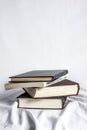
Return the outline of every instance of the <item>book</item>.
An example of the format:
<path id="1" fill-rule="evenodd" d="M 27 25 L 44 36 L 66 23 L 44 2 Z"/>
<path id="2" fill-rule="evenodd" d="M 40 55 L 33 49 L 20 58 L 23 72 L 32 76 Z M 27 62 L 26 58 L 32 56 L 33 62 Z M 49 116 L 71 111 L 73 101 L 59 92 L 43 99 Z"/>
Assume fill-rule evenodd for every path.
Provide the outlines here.
<path id="1" fill-rule="evenodd" d="M 57 82 L 59 82 L 65 79 L 66 77 L 67 76 L 64 76 L 60 77 L 60 78 L 53 81 L 47 82 L 16 82 L 18 83 L 14 82 L 10 82 L 5 84 L 5 89 L 7 90 L 11 89 L 24 88 L 38 87 L 46 87 L 53 84 Z"/>
<path id="2" fill-rule="evenodd" d="M 37 109 L 62 109 L 64 106 L 64 104 L 66 100 L 66 98 L 53 98 L 39 99 L 35 99 L 31 98 L 31 96 L 29 94 L 25 93 L 23 94 L 18 97 L 17 96 L 18 106 L 20 108 L 26 108 L 30 109 L 28 108 Z"/>
<path id="3" fill-rule="evenodd" d="M 10 77 L 12 82 L 19 82 L 34 81 L 50 81 L 60 78 L 62 76 L 66 75 L 68 72 L 68 70 L 33 70 L 35 71 L 31 71 L 24 73 L 20 74 Z"/>
<path id="4" fill-rule="evenodd" d="M 79 84 L 76 82 L 66 79 L 64 80 L 59 82 L 44 88 L 24 88 L 24 90 L 34 98 L 41 98 L 44 97 L 42 98 L 47 97 L 55 97 L 68 96 L 77 95 L 79 91 Z"/>
<path id="5" fill-rule="evenodd" d="M 12 89 L 25 88 L 38 87 L 45 87 L 46 86 L 46 82 L 27 82 L 21 83 L 17 83 L 9 82 L 11 83 L 6 83 L 5 86 L 6 91 L 7 90 Z"/>

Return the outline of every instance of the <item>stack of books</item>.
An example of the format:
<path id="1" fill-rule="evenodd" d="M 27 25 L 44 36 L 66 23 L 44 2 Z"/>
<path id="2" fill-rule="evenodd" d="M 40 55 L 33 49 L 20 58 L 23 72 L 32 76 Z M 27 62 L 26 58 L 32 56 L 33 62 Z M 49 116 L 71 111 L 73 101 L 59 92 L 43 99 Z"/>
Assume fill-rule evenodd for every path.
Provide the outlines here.
<path id="1" fill-rule="evenodd" d="M 74 96 L 78 95 L 79 89 L 79 84 L 76 82 L 70 80 L 66 78 L 67 73 L 68 75 L 68 70 L 34 70 L 36 71 L 31 71 L 24 73 L 20 74 L 10 77 L 11 79 L 11 81 L 5 84 L 5 89 L 8 90 L 12 89 L 23 88 L 25 92 L 21 95 L 18 98 L 17 96 L 18 106 L 20 108 L 37 108 L 42 109 L 40 108 L 47 109 L 60 109 L 64 108 L 64 106 L 66 99 L 67 96 Z"/>

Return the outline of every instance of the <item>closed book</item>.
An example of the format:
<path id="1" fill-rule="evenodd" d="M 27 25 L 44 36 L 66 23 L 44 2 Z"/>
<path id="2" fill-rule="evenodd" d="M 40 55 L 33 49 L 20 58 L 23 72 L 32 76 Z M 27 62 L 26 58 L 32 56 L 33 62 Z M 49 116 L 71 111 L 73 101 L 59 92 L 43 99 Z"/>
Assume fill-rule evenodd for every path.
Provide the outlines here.
<path id="1" fill-rule="evenodd" d="M 5 84 L 5 89 L 7 90 L 12 89 L 25 88 L 38 87 L 45 87 L 46 86 L 46 82 L 29 82 L 19 83 L 21 82 L 17 83 L 10 82 Z"/>
<path id="2" fill-rule="evenodd" d="M 10 82 L 5 84 L 5 89 L 7 90 L 12 89 L 25 88 L 38 87 L 46 87 L 53 84 L 57 82 L 59 82 L 65 79 L 67 77 L 63 76 L 61 77 L 60 78 L 53 81 L 47 82 Z"/>
<path id="3" fill-rule="evenodd" d="M 61 109 L 65 106 L 64 105 L 66 98 L 51 98 L 39 99 L 35 99 L 31 98 L 31 96 L 29 94 L 25 93 L 21 95 L 17 98 L 18 102 L 18 107 L 21 108 L 25 108 L 30 109 L 28 108 L 32 109 L 30 108 L 35 109 Z"/>
<path id="4" fill-rule="evenodd" d="M 33 70 L 35 71 L 31 71 L 24 73 L 20 74 L 10 77 L 12 82 L 19 82 L 34 81 L 50 81 L 60 78 L 62 76 L 66 75 L 68 72 L 68 70 Z"/>
<path id="5" fill-rule="evenodd" d="M 24 90 L 34 98 L 40 98 L 43 97 L 41 98 L 46 97 L 53 97 L 68 96 L 77 95 L 79 91 L 79 84 L 76 82 L 66 79 L 64 80 L 59 82 L 44 88 L 24 88 Z"/>

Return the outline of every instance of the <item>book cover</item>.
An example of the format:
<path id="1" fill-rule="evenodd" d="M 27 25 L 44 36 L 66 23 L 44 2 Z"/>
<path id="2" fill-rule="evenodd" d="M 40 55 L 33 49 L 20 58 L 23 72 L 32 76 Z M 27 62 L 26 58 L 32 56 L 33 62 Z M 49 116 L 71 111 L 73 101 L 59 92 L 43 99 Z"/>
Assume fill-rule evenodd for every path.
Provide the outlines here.
<path id="1" fill-rule="evenodd" d="M 30 81 L 26 82 L 10 82 L 5 84 L 5 89 L 8 90 L 12 89 L 25 88 L 38 87 L 46 87 L 53 84 L 61 81 L 65 79 L 67 77 L 63 76 L 58 79 L 48 82 L 28 82 Z"/>
<path id="2" fill-rule="evenodd" d="M 11 81 L 16 82 L 17 82 L 24 81 L 22 82 L 27 81 L 50 81 L 60 78 L 62 76 L 66 75 L 68 72 L 68 70 L 33 70 L 35 71 L 31 71 L 24 73 L 20 74 L 10 77 L 11 79 Z"/>
<path id="3" fill-rule="evenodd" d="M 18 106 L 20 108 L 25 108 L 30 109 L 28 108 L 33 109 L 60 109 L 64 108 L 64 104 L 66 100 L 66 98 L 65 97 L 61 98 L 50 98 L 36 99 L 31 98 L 31 96 L 29 94 L 25 93 L 23 94 L 18 97 L 17 96 Z"/>
<path id="4" fill-rule="evenodd" d="M 44 88 L 24 88 L 24 90 L 28 93 L 34 98 L 40 98 L 43 97 L 41 98 L 46 97 L 55 97 L 66 96 L 70 96 L 77 95 L 79 91 L 79 84 L 76 82 L 66 79 L 64 80 L 59 82 Z"/>

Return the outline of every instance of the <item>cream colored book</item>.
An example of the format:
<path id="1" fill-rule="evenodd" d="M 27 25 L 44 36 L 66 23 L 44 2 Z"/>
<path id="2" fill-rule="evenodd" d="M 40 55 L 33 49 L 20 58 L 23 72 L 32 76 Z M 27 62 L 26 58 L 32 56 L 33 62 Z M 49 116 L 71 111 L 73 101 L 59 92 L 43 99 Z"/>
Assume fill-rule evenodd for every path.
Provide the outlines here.
<path id="1" fill-rule="evenodd" d="M 67 98 L 54 98 L 40 99 L 34 99 L 30 97 L 27 93 L 25 93 L 21 95 L 17 98 L 18 103 L 18 107 L 21 108 L 25 108 L 30 109 L 28 108 L 37 109 L 62 109 L 64 107 L 65 99 Z"/>
<path id="2" fill-rule="evenodd" d="M 5 89 L 7 90 L 12 89 L 25 88 L 38 87 L 45 87 L 46 86 L 46 82 L 31 82 L 17 83 L 10 83 L 12 82 L 5 84 Z"/>
<path id="3" fill-rule="evenodd" d="M 49 82 L 16 82 L 18 83 L 14 82 L 10 82 L 5 84 L 5 89 L 7 90 L 11 89 L 24 88 L 38 87 L 42 87 L 40 88 L 45 87 L 46 87 L 53 84 L 57 82 L 59 82 L 65 79 L 66 77 L 67 76 L 62 76 L 62 77 L 53 81 Z"/>
<path id="4" fill-rule="evenodd" d="M 42 98 L 47 97 L 55 97 L 68 96 L 77 95 L 79 91 L 79 84 L 77 82 L 71 81 L 67 79 L 64 80 L 54 84 L 47 87 L 41 88 L 24 88 L 24 90 L 34 98 L 41 98 L 44 97 Z"/>

